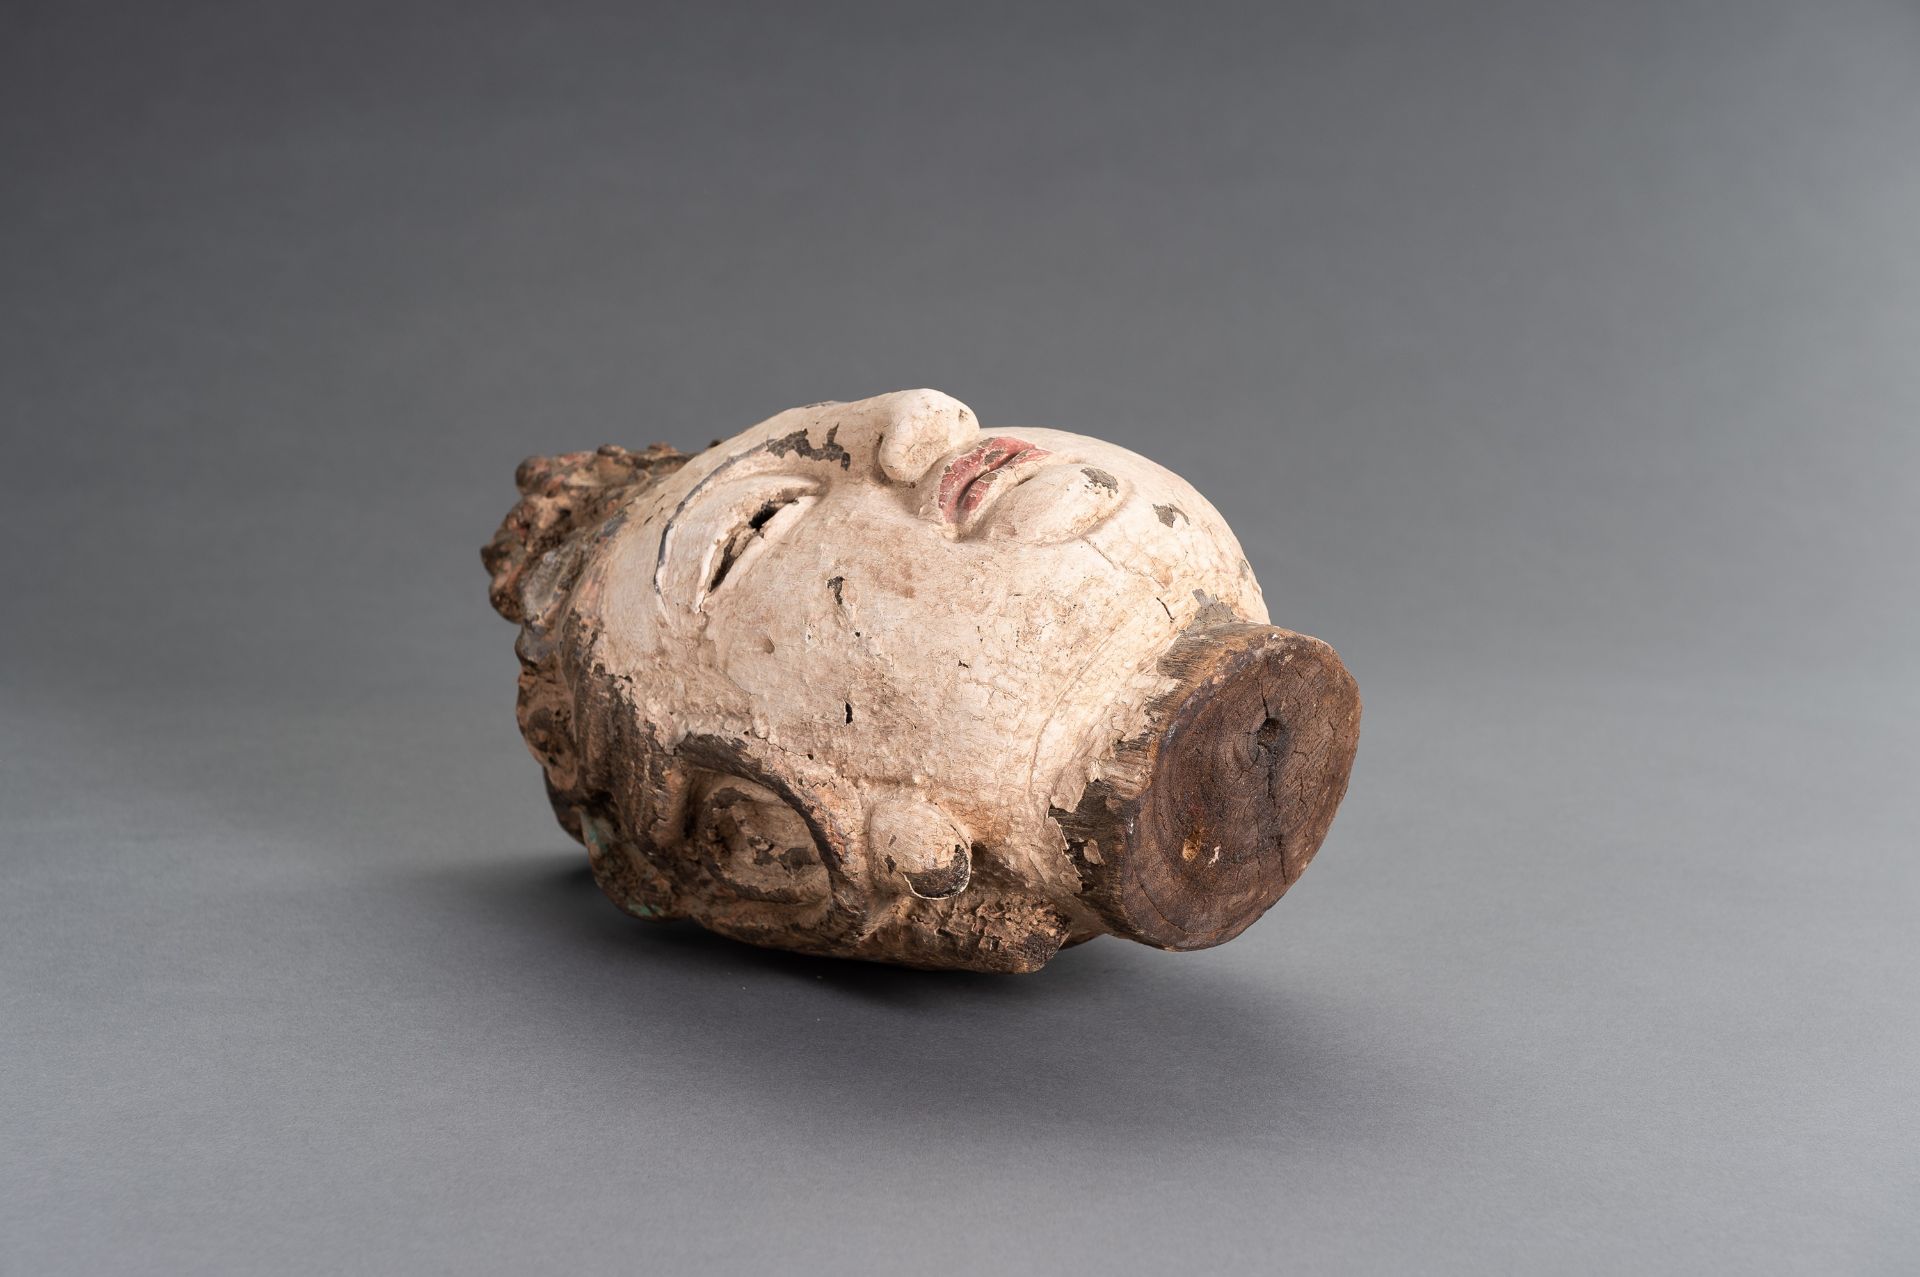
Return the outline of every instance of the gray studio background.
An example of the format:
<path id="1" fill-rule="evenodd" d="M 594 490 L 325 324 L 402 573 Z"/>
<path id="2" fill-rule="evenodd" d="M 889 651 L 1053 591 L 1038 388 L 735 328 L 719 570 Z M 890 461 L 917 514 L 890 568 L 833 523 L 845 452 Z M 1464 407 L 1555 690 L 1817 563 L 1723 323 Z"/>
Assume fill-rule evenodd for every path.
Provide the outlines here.
<path id="1" fill-rule="evenodd" d="M 1913 1272 L 1920 1261 L 1920 10 L 1896 4 L 647 6 L 13 3 L 0 8 L 0 481 L 8 543 L 0 569 L 0 1269 L 9 1273 L 530 1271 L 777 1272 Z M 1244 939 L 1188 957 L 1102 940 L 1025 979 L 931 975 L 793 959 L 625 919 L 597 897 L 512 724 L 513 631 L 487 609 L 477 550 L 508 506 L 520 456 L 608 442 L 702 444 L 789 405 L 924 384 L 951 391 L 993 425 L 1045 424 L 1111 436 L 1187 474 L 1236 525 L 1280 622 L 1335 642 L 1362 683 L 1368 715 L 1352 792 L 1314 872 Z"/>

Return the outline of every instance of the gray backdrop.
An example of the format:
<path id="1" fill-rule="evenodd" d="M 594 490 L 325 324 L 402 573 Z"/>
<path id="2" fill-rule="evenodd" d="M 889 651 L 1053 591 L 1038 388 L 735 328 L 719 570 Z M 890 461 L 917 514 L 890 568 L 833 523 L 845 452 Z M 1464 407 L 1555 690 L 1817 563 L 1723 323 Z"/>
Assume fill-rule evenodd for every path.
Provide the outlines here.
<path id="1" fill-rule="evenodd" d="M 0 477 L 7 529 L 0 659 L 0 1267 L 9 1272 L 770 1271 L 1915 1272 L 1920 1242 L 1920 11 L 1888 3 L 685 6 L 10 3 L 0 17 Z M 1238 528 L 1279 621 L 1334 641 L 1362 682 L 1368 714 L 1351 795 L 1312 874 L 1244 939 L 1185 957 L 1102 940 L 1027 978 L 927 975 L 778 956 L 617 915 L 552 820 L 512 722 L 513 631 L 488 611 L 476 550 L 508 507 L 520 456 L 608 442 L 702 444 L 789 405 L 922 384 L 960 395 L 991 425 L 1050 425 L 1107 435 L 1185 472 Z"/>

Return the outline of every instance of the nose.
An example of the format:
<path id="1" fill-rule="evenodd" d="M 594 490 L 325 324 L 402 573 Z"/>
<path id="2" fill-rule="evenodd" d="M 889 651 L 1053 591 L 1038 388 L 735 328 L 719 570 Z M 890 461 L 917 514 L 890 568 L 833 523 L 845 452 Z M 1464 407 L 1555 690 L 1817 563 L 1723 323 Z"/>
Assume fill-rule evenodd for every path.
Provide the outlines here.
<path id="1" fill-rule="evenodd" d="M 1073 813 L 1057 815 L 1085 885 L 1084 894 L 1116 934 L 1166 949 L 1199 949 L 1222 943 L 1246 929 L 1298 879 L 1324 839 L 1348 782 L 1357 743 L 1361 704 L 1355 682 L 1332 647 L 1317 639 L 1268 625 L 1234 622 L 1187 633 L 1163 655 L 1158 666 L 1168 682 L 1109 756 Z"/>
<path id="2" fill-rule="evenodd" d="M 896 392 L 867 401 L 886 421 L 877 452 L 878 463 L 887 477 L 898 484 L 916 483 L 937 460 L 979 432 L 978 420 L 965 404 L 936 390 L 919 389 Z"/>

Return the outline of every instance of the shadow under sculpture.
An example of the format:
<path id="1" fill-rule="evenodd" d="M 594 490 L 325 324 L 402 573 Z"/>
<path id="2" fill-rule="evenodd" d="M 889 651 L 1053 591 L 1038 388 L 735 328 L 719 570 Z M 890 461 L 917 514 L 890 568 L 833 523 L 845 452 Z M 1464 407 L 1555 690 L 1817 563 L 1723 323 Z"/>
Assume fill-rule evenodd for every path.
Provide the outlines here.
<path id="1" fill-rule="evenodd" d="M 519 722 L 563 827 L 585 844 L 597 883 L 617 904 L 641 919 L 687 918 L 751 944 L 936 968 L 1031 972 L 1065 946 L 1107 933 L 1174 950 L 1205 948 L 1238 936 L 1298 879 L 1324 838 L 1349 779 L 1361 711 L 1355 682 L 1327 643 L 1273 626 L 1242 549 L 1218 512 L 1176 474 L 1108 442 L 1047 429 L 984 434 L 969 408 L 938 391 L 913 390 L 786 411 L 698 454 L 613 447 L 526 460 L 516 475 L 521 498 L 483 553 L 495 608 L 520 626 Z"/>

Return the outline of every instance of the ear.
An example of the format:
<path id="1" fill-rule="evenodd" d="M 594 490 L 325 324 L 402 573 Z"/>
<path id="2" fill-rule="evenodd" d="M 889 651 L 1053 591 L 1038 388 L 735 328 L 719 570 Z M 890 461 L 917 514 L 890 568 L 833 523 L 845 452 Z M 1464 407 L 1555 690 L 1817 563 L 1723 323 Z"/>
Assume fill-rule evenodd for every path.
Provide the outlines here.
<path id="1" fill-rule="evenodd" d="M 684 463 L 688 457 L 662 443 L 637 453 L 610 444 L 595 451 L 526 458 L 515 471 L 521 497 L 482 552 L 483 562 L 492 577 L 489 598 L 496 610 L 509 621 L 524 622 L 541 610 L 528 591 L 547 575 L 535 571 L 550 552 L 578 544 L 602 524 L 624 500 Z"/>

